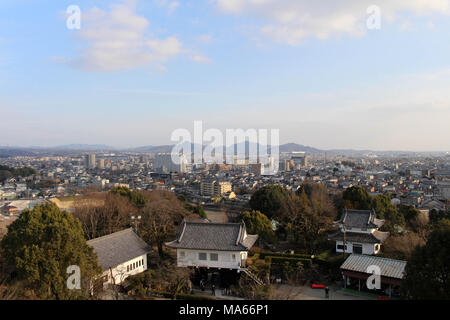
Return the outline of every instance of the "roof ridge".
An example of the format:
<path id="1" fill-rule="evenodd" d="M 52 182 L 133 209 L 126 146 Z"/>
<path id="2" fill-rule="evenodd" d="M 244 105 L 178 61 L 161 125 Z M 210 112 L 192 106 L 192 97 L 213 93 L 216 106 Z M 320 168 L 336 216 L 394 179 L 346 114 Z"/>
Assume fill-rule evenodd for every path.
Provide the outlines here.
<path id="1" fill-rule="evenodd" d="M 242 224 L 240 223 L 227 223 L 211 222 L 206 222 L 208 223 L 202 222 L 198 222 L 192 221 L 194 222 L 188 221 L 186 221 L 186 224 L 191 224 L 208 225 L 232 225 L 234 226 Z"/>
<path id="2" fill-rule="evenodd" d="M 134 232 L 133 229 L 134 228 L 129 228 L 113 233 L 100 237 L 92 239 L 87 241 L 87 243 L 91 242 L 91 243 L 96 241 L 98 240 L 102 240 L 106 239 L 111 238 L 120 234 L 126 233 L 131 231 Z"/>
<path id="3" fill-rule="evenodd" d="M 407 263 L 407 261 L 405 260 L 401 260 L 397 259 L 389 258 L 378 256 L 368 255 L 360 254 L 356 254 L 352 253 L 351 255 L 364 257 L 373 258 L 384 260 L 398 261 Z"/>

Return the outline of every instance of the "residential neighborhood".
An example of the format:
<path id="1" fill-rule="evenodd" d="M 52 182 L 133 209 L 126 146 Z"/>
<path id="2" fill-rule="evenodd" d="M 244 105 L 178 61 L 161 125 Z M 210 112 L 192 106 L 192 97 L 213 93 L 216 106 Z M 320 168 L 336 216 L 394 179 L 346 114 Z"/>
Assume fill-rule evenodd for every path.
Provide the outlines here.
<path id="1" fill-rule="evenodd" d="M 448 156 L 404 156 L 344 155 L 328 156 L 325 162 L 319 154 L 283 153 L 279 174 L 266 176 L 253 166 L 242 163 L 228 166 L 206 165 L 166 169 L 168 157 L 157 154 L 131 155 L 127 153 L 79 155 L 73 151 L 63 156 L 29 157 L 11 157 L 0 160 L 2 167 L 9 172 L 24 171 L 26 175 L 4 176 L 1 187 L 0 235 L 8 239 L 9 227 L 26 215 L 51 208 L 78 220 L 87 245 L 97 257 L 99 273 L 86 281 L 89 297 L 101 299 L 123 299 L 191 297 L 214 299 L 339 299 L 405 299 L 405 292 L 402 288 L 406 274 L 406 267 L 413 254 L 415 246 L 423 246 L 431 232 L 447 221 L 449 200 L 446 191 L 449 168 Z M 379 266 L 381 286 L 377 289 L 369 288 L 367 280 L 373 272 L 367 267 Z M 170 280 L 157 279 L 161 270 L 175 278 Z"/>

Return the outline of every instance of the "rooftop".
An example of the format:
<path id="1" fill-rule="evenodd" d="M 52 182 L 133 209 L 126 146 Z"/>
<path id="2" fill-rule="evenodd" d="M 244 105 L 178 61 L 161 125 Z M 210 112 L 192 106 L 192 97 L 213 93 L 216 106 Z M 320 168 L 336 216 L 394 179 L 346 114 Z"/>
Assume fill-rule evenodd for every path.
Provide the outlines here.
<path id="1" fill-rule="evenodd" d="M 104 270 L 109 269 L 148 253 L 153 249 L 149 246 L 130 228 L 122 231 L 87 241 L 88 245 L 92 246 L 98 257 L 99 264 L 101 265 Z"/>
<path id="2" fill-rule="evenodd" d="M 345 209 L 340 221 L 338 223 L 343 224 L 348 228 L 379 228 L 384 224 L 384 220 L 376 219 L 376 214 L 374 210 L 349 210 Z"/>
<path id="3" fill-rule="evenodd" d="M 166 246 L 171 248 L 184 249 L 210 250 L 227 251 L 248 251 L 254 244 L 258 238 L 258 235 L 246 235 L 246 228 L 244 223 L 204 223 L 184 221 L 180 229 L 177 240 L 167 243 Z"/>
<path id="4" fill-rule="evenodd" d="M 368 273 L 367 271 L 368 267 L 373 266 L 378 266 L 381 272 L 381 276 L 398 279 L 403 279 L 405 269 L 407 262 L 405 261 L 392 259 L 366 255 L 352 254 L 347 259 L 340 268 L 344 270 L 364 273 Z"/>

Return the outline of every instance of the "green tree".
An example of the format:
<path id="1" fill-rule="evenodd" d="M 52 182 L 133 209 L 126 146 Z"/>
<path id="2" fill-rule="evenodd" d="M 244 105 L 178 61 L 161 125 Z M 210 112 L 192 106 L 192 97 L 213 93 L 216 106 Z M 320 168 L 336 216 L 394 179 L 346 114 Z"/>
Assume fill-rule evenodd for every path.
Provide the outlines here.
<path id="1" fill-rule="evenodd" d="M 143 208 L 147 203 L 148 199 L 142 194 L 137 191 L 133 190 L 133 191 L 129 190 L 127 187 L 119 186 L 120 187 L 115 187 L 109 191 L 113 194 L 117 194 L 124 197 L 127 197 L 132 204 L 138 208 Z"/>
<path id="2" fill-rule="evenodd" d="M 98 265 L 96 255 L 92 248 L 87 245 L 80 222 L 69 214 L 61 211 L 53 204 L 44 204 L 31 210 L 24 211 L 17 220 L 9 226 L 7 234 L 2 240 L 1 244 L 6 262 L 14 267 L 19 279 L 25 280 L 28 286 L 42 299 L 76 299 L 86 297 L 90 280 L 100 273 L 101 269 Z M 82 278 L 81 285 L 81 290 L 68 290 L 67 285 L 67 268 L 73 265 L 79 266 Z"/>
<path id="3" fill-rule="evenodd" d="M 256 191 L 252 196 L 249 203 L 252 210 L 259 211 L 265 214 L 269 219 L 276 218 L 281 214 L 281 210 L 284 203 L 290 198 L 287 192 L 281 185 L 273 185 L 269 186 L 265 186 Z"/>
<path id="4" fill-rule="evenodd" d="M 371 207 L 375 210 L 377 214 L 377 218 L 382 219 L 384 219 L 386 214 L 390 214 L 389 213 L 397 210 L 395 206 L 392 202 L 390 195 L 386 194 L 382 194 L 384 195 L 378 195 L 372 198 L 372 203 Z"/>
<path id="5" fill-rule="evenodd" d="M 401 205 L 399 207 L 399 211 L 404 217 L 406 222 L 407 221 L 409 223 L 416 219 L 420 213 L 420 211 L 413 206 Z"/>
<path id="6" fill-rule="evenodd" d="M 367 210 L 371 209 L 372 205 L 372 200 L 367 190 L 359 186 L 352 186 L 344 191 L 343 196 L 344 201 L 344 205 L 349 209 Z"/>
<path id="7" fill-rule="evenodd" d="M 409 299 L 421 300 L 426 299 L 450 299 L 450 227 L 447 225 L 443 225 L 431 233 L 425 246 L 417 247 L 413 253 L 411 258 L 408 262 L 405 272 L 406 274 L 403 282 L 402 289 L 404 296 Z"/>
<path id="8" fill-rule="evenodd" d="M 258 211 L 248 211 L 240 213 L 239 218 L 241 220 L 246 224 L 247 232 L 250 234 L 255 234 L 259 235 L 262 240 L 269 242 L 275 242 L 275 235 L 271 221 L 267 217 L 267 216 Z"/>
<path id="9" fill-rule="evenodd" d="M 198 214 L 201 218 L 206 219 L 207 219 L 207 215 L 206 212 L 205 212 L 203 207 L 200 202 L 199 202 L 197 206 L 193 209 L 193 213 Z"/>

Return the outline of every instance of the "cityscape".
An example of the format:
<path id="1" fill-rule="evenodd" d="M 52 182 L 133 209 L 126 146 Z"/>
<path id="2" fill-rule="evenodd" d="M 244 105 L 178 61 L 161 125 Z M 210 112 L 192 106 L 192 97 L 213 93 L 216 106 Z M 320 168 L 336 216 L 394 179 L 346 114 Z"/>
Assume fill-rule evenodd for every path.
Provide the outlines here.
<path id="1" fill-rule="evenodd" d="M 182 1 L 168 0 L 78 0 L 71 3 L 4 1 L 0 4 L 0 178 L 0 301 L 82 301 L 94 305 L 100 301 L 135 301 L 176 318 L 228 318 L 234 316 L 273 318 L 292 308 L 293 313 L 308 307 L 304 302 L 349 301 L 356 304 L 381 302 L 394 307 L 401 301 L 450 300 L 450 61 L 450 0 L 369 1 L 247 0 Z M 334 314 L 332 309 L 313 304 L 312 311 Z M 104 305 L 97 305 L 103 318 Z"/>

